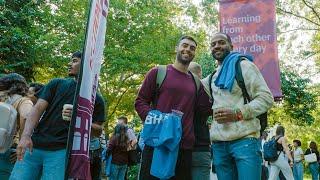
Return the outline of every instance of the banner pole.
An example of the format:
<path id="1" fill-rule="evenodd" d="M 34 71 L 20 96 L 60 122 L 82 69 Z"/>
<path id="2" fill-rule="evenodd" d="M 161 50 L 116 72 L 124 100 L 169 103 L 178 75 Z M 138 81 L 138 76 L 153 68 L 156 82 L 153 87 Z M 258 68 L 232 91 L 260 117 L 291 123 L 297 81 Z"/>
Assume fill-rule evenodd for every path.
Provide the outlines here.
<path id="1" fill-rule="evenodd" d="M 76 92 L 74 97 L 73 104 L 72 116 L 71 121 L 69 126 L 68 137 L 67 145 L 66 150 L 66 155 L 65 168 L 66 166 L 65 173 L 65 178 L 63 179 L 67 180 L 69 175 L 70 161 L 70 157 L 73 144 L 74 130 L 75 128 L 77 107 L 77 101 L 80 90 L 83 72 L 84 60 L 85 54 L 85 50 L 87 41 L 86 41 L 88 33 L 89 27 L 88 29 L 90 18 L 90 16 L 92 9 L 93 0 L 90 0 L 89 7 L 89 11 L 87 17 L 87 22 L 85 36 L 82 51 L 81 64 L 80 69 L 80 73 L 78 73 L 78 76 L 76 80 L 77 82 L 76 88 Z"/>

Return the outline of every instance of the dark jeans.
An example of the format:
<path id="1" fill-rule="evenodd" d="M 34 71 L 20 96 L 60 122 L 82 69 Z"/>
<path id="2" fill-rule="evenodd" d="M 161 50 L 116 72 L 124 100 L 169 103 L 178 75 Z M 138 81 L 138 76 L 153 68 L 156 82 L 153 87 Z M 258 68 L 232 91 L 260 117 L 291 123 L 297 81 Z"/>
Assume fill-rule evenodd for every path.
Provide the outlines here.
<path id="1" fill-rule="evenodd" d="M 102 162 L 101 156 L 102 154 L 102 149 L 99 149 L 95 150 L 90 150 L 90 169 L 92 180 L 100 180 L 101 178 Z"/>
<path id="2" fill-rule="evenodd" d="M 174 180 L 191 180 L 192 159 L 192 150 L 186 150 L 180 149 L 179 151 L 175 172 L 175 176 L 169 179 Z M 142 159 L 139 177 L 139 180 L 158 180 L 160 179 L 155 177 L 151 175 L 150 176 L 150 172 L 154 148 L 149 146 L 145 146 L 143 151 L 142 154 Z"/>
<path id="3" fill-rule="evenodd" d="M 268 175 L 269 171 L 268 173 L 268 168 L 266 166 L 262 165 L 261 178 L 261 180 L 268 180 L 269 175 L 268 177 Z"/>

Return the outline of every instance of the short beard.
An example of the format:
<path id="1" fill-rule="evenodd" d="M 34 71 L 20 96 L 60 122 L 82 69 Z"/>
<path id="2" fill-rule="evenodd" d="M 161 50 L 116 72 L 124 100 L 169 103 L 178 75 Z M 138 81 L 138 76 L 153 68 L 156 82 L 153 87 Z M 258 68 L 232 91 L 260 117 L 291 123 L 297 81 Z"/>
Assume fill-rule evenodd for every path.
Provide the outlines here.
<path id="1" fill-rule="evenodd" d="M 230 50 L 226 50 L 221 58 L 216 58 L 213 53 L 211 54 L 213 58 L 217 60 L 218 62 L 222 63 L 224 61 L 225 57 L 229 55 L 230 54 Z"/>
<path id="2" fill-rule="evenodd" d="M 177 56 L 177 61 L 182 64 L 185 65 L 191 64 L 190 63 L 193 59 L 194 58 L 190 59 L 192 60 L 186 61 L 182 59 L 182 55 L 179 53 Z"/>

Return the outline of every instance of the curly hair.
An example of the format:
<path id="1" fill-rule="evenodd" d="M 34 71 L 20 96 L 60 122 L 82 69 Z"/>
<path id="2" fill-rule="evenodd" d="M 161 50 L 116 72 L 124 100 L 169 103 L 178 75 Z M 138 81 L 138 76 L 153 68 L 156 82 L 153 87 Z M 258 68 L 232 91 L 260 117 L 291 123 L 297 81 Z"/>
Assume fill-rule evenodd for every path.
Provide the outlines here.
<path id="1" fill-rule="evenodd" d="M 0 91 L 8 91 L 8 95 L 11 95 L 18 94 L 25 97 L 28 91 L 28 85 L 24 77 L 19 74 L 15 73 L 10 73 L 0 78 Z"/>

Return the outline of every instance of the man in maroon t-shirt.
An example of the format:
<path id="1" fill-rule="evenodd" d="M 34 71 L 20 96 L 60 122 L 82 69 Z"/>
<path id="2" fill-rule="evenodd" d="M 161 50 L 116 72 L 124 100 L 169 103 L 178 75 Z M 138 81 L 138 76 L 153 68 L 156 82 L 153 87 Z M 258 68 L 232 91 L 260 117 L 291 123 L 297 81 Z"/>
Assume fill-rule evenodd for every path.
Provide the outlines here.
<path id="1" fill-rule="evenodd" d="M 196 108 L 205 113 L 209 113 L 211 108 L 210 103 L 207 103 L 209 98 L 205 92 L 201 83 L 198 93 L 192 76 L 188 71 L 188 67 L 190 63 L 194 58 L 197 45 L 196 41 L 191 36 L 184 36 L 179 39 L 176 49 L 176 59 L 174 63 L 167 66 L 166 77 L 161 86 L 159 92 L 157 99 L 156 109 L 164 113 L 170 113 L 173 109 L 183 112 L 182 125 L 183 130 L 179 153 L 175 171 L 175 177 L 171 179 L 191 180 L 191 173 L 192 151 L 195 139 L 194 134 L 193 120 L 194 112 Z M 151 103 L 154 102 L 154 96 L 156 89 L 156 79 L 158 68 L 152 68 L 146 76 L 135 102 L 135 108 L 141 119 L 144 121 L 148 113 L 152 108 Z M 149 174 L 153 155 L 153 148 L 146 145 L 143 150 L 141 167 L 140 172 L 140 180 L 152 180 L 157 178 Z"/>

